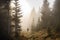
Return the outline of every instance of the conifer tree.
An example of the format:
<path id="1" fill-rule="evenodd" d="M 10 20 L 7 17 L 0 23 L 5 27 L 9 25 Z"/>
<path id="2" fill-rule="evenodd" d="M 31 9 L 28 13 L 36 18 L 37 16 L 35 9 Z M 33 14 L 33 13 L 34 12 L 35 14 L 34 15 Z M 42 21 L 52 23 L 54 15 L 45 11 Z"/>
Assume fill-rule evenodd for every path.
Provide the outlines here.
<path id="1" fill-rule="evenodd" d="M 30 16 L 30 21 L 31 31 L 35 31 L 35 24 L 36 20 L 35 19 L 36 15 L 35 8 L 33 8 Z"/>
<path id="2" fill-rule="evenodd" d="M 34 19 L 33 17 L 31 28 L 32 33 L 36 32 L 35 31 L 34 20 Z"/>
<path id="3" fill-rule="evenodd" d="M 44 1 L 41 13 L 42 13 L 41 22 L 41 29 L 45 30 L 44 29 L 47 31 L 48 35 L 46 38 L 52 35 L 51 32 L 51 25 L 52 27 L 51 22 L 52 17 L 51 19 L 52 16 L 51 13 L 49 6 L 49 4 L 47 0 L 44 0 Z"/>
<path id="4" fill-rule="evenodd" d="M 36 28 L 37 31 L 40 31 L 41 27 L 40 25 L 41 25 L 40 21 L 41 23 L 41 17 L 40 6 L 39 8 L 38 13 L 37 17 L 38 15 L 37 19 L 37 23 Z"/>
<path id="5" fill-rule="evenodd" d="M 36 31 L 40 31 L 41 27 L 40 29 L 41 26 L 40 25 L 40 17 L 38 17 L 37 28 L 36 26 Z"/>
<path id="6" fill-rule="evenodd" d="M 11 35 L 14 37 L 11 37 L 15 40 L 20 40 L 20 36 L 21 28 L 20 22 L 21 24 L 21 16 L 22 18 L 20 7 L 19 0 L 14 0 L 12 1 L 14 5 L 13 9 L 12 7 L 11 10 Z"/>
<path id="7" fill-rule="evenodd" d="M 60 33 L 60 7 L 59 3 L 60 5 L 60 0 L 55 0 L 55 1 L 53 9 L 53 14 L 54 18 L 53 19 L 53 25 L 54 23 L 53 27 L 54 25 L 54 29 L 56 33 Z"/>
<path id="8" fill-rule="evenodd" d="M 9 21 L 9 6 L 10 0 L 0 0 L 0 39 L 3 40 L 9 40 L 9 26 L 10 28 Z"/>
<path id="9" fill-rule="evenodd" d="M 19 36 L 21 29 L 21 25 L 18 24 L 21 22 L 21 19 L 18 18 L 22 17 L 21 13 L 19 12 L 21 11 L 20 8 L 19 4 L 20 6 L 19 2 L 18 4 L 19 0 L 15 0 L 15 34 L 16 38 L 19 38 Z"/>
<path id="10" fill-rule="evenodd" d="M 44 1 L 41 12 L 42 14 L 41 21 L 42 19 L 41 23 L 41 27 L 45 28 L 44 29 L 50 26 L 50 20 L 49 22 L 50 18 L 50 11 L 49 4 L 47 0 L 44 0 Z"/>

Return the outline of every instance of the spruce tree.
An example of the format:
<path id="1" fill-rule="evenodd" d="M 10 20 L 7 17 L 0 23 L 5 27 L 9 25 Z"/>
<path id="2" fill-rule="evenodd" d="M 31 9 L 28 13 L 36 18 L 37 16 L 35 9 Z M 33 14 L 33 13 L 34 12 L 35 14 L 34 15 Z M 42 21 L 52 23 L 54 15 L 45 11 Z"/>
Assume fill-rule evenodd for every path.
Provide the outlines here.
<path id="1" fill-rule="evenodd" d="M 3 40 L 9 40 L 10 36 L 9 38 L 9 26 L 10 28 L 9 21 L 9 15 L 10 17 L 9 12 L 9 6 L 10 0 L 0 0 L 0 39 Z"/>
<path id="2" fill-rule="evenodd" d="M 20 40 L 20 32 L 21 32 L 21 26 L 20 23 L 21 23 L 21 17 L 23 16 L 21 15 L 20 4 L 19 4 L 19 0 L 14 0 L 12 1 L 14 5 L 14 7 L 13 8 L 11 8 L 11 35 L 13 35 L 11 36 L 13 38 L 13 40 Z M 13 37 L 12 36 L 13 36 Z"/>
<path id="3" fill-rule="evenodd" d="M 30 21 L 31 31 L 34 32 L 35 32 L 36 26 L 35 28 L 35 24 L 36 20 L 35 19 L 36 15 L 35 8 L 33 8 L 30 16 Z"/>
<path id="4" fill-rule="evenodd" d="M 37 28 L 36 26 L 36 31 L 40 31 L 41 30 L 40 21 L 40 17 L 38 17 Z"/>
<path id="5" fill-rule="evenodd" d="M 46 38 L 51 36 L 52 35 L 51 32 L 51 25 L 52 27 L 51 22 L 52 17 L 51 19 L 52 16 L 51 13 L 49 6 L 49 4 L 47 0 L 44 0 L 44 1 L 41 13 L 42 13 L 41 22 L 41 28 L 42 30 L 46 30 L 48 34 L 48 36 Z"/>
<path id="6" fill-rule="evenodd" d="M 53 17 L 54 15 L 53 23 L 54 29 L 56 33 L 60 33 L 60 4 L 59 6 L 60 0 L 55 0 L 54 6 L 53 9 Z"/>
<path id="7" fill-rule="evenodd" d="M 20 8 L 19 4 L 20 6 L 19 2 L 18 4 L 19 0 L 15 0 L 15 34 L 16 38 L 19 38 L 19 35 L 21 30 L 21 26 L 18 24 L 21 22 L 19 18 L 22 17 L 21 13 L 19 12 L 21 11 Z"/>
<path id="8" fill-rule="evenodd" d="M 31 32 L 34 33 L 35 31 L 34 20 L 34 19 L 33 17 L 31 28 Z"/>
<path id="9" fill-rule="evenodd" d="M 38 13 L 37 17 L 38 15 L 37 20 L 36 31 L 40 31 L 41 27 L 40 25 L 41 25 L 40 21 L 41 23 L 41 17 L 40 6 L 39 8 Z"/>
<path id="10" fill-rule="evenodd" d="M 50 21 L 49 23 L 50 17 L 50 11 L 49 4 L 47 0 L 44 0 L 44 1 L 41 12 L 42 13 L 41 22 L 41 27 L 45 28 L 44 29 L 50 26 Z"/>

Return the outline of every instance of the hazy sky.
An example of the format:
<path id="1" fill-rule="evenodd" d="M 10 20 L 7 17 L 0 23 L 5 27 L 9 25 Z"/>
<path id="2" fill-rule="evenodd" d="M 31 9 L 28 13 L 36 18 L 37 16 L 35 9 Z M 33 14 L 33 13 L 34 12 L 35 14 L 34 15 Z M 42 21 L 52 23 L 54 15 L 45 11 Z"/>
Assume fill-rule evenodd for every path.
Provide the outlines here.
<path id="1" fill-rule="evenodd" d="M 43 0 L 20 0 L 21 9 L 23 14 L 23 20 L 22 18 L 23 22 L 22 21 L 23 25 L 23 29 L 26 29 L 28 25 L 28 21 L 29 15 L 33 7 L 35 7 L 36 11 L 38 11 L 39 6 L 41 9 L 43 2 Z M 50 4 L 49 7 L 52 8 L 54 1 L 55 0 L 48 0 L 49 4 Z"/>

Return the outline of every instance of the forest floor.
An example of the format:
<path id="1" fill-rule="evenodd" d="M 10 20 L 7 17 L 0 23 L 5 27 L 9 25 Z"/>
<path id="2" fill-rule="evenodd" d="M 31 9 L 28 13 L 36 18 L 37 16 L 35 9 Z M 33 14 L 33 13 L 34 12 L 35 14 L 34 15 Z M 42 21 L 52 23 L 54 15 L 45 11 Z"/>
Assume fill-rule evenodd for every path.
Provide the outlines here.
<path id="1" fill-rule="evenodd" d="M 25 38 L 27 38 L 28 40 L 60 40 L 60 38 L 56 38 L 56 39 L 51 39 L 51 37 L 47 37 L 48 35 L 47 31 L 44 30 L 44 31 L 43 30 L 38 32 L 30 33 L 29 32 L 23 33 Z M 47 37 L 47 38 L 46 37 Z M 45 39 L 46 38 L 46 39 Z"/>

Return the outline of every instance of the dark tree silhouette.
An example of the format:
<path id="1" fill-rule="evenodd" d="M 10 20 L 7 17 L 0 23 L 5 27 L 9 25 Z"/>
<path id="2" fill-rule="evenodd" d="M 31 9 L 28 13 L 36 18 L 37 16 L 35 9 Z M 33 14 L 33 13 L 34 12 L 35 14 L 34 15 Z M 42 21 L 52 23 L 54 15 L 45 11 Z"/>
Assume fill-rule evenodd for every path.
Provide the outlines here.
<path id="1" fill-rule="evenodd" d="M 21 23 L 21 17 L 23 16 L 21 15 L 20 4 L 19 4 L 19 0 L 14 0 L 16 2 L 14 3 L 15 7 L 13 8 L 12 16 L 11 16 L 11 35 L 13 35 L 11 36 L 13 38 L 13 40 L 20 40 L 21 25 L 20 24 Z M 15 30 L 14 30 L 15 29 Z M 12 30 L 13 30 L 13 31 Z M 13 37 L 12 36 L 13 36 Z"/>
<path id="2" fill-rule="evenodd" d="M 18 4 L 18 1 L 20 0 L 15 0 L 16 3 L 15 4 L 16 7 L 15 12 L 16 12 L 15 15 L 15 28 L 16 26 L 15 31 L 17 34 L 20 34 L 21 29 L 21 25 L 18 24 L 21 22 L 19 18 L 23 17 L 22 16 L 20 12 L 19 14 L 20 10 L 21 12 L 20 7 L 19 5 L 21 4 Z"/>
<path id="3" fill-rule="evenodd" d="M 9 22 L 9 6 L 10 0 L 0 0 L 0 40 L 9 40 L 9 32 L 8 28 L 10 27 Z"/>
<path id="4" fill-rule="evenodd" d="M 60 33 L 60 4 L 59 6 L 60 0 L 55 0 L 55 3 L 53 9 L 53 18 L 54 16 L 53 21 L 54 31 L 58 36 Z"/>

